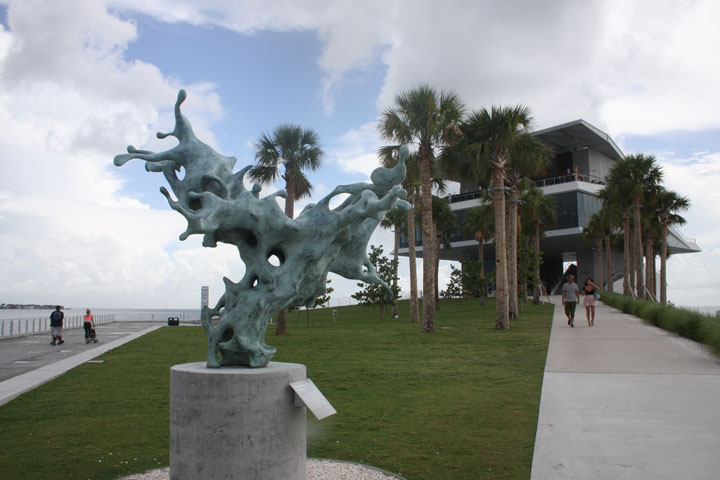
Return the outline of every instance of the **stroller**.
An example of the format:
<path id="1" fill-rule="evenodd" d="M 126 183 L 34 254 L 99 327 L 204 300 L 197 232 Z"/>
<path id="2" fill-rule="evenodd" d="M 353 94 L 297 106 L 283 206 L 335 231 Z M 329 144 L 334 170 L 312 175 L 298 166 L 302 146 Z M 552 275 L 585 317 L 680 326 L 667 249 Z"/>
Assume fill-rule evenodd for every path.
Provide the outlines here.
<path id="1" fill-rule="evenodd" d="M 98 341 L 95 328 L 90 328 L 89 332 L 89 336 L 85 338 L 85 342 L 86 344 L 91 343 L 98 343 Z"/>

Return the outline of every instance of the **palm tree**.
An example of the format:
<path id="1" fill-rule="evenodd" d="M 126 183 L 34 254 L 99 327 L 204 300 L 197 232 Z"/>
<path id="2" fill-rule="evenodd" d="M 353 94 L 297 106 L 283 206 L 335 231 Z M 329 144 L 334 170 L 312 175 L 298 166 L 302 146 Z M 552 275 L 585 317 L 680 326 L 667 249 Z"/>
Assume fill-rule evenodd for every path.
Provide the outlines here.
<path id="1" fill-rule="evenodd" d="M 656 209 L 657 193 L 644 199 L 644 207 L 642 210 L 642 216 L 641 221 L 642 227 L 645 264 L 646 291 L 651 295 L 652 300 L 657 301 L 657 290 L 655 280 L 655 260 L 656 244 L 659 244 L 660 236 L 660 224 Z"/>
<path id="2" fill-rule="evenodd" d="M 662 170 L 655 162 L 655 157 L 651 155 L 635 154 L 625 157 L 617 162 L 611 169 L 607 179 L 606 189 L 609 193 L 608 198 L 611 202 L 621 204 L 624 208 L 623 212 L 625 224 L 626 246 L 629 241 L 629 215 L 631 210 L 633 215 L 633 247 L 634 267 L 636 279 L 636 292 L 638 296 L 644 296 L 644 285 L 642 260 L 643 256 L 642 247 L 641 209 L 643 200 L 648 194 L 657 191 L 663 176 Z M 627 263 L 629 256 L 629 248 L 627 248 L 625 254 Z M 625 272 L 627 277 L 629 272 Z"/>
<path id="3" fill-rule="evenodd" d="M 478 242 L 478 259 L 480 267 L 480 278 L 483 279 L 484 275 L 484 243 L 488 238 L 492 238 L 494 234 L 494 222 L 492 205 L 488 202 L 480 206 L 472 208 L 466 211 L 463 224 L 463 233 L 466 235 L 473 235 L 474 239 Z M 485 306 L 485 292 L 483 289 L 480 299 L 480 306 Z"/>
<path id="4" fill-rule="evenodd" d="M 399 208 L 396 207 L 386 212 L 380 223 L 380 226 L 387 229 L 394 228 L 394 263 L 393 286 L 393 291 L 397 291 L 398 269 L 398 258 L 399 242 L 402 231 L 406 223 L 406 212 Z M 392 314 L 392 318 L 396 318 L 398 314 L 398 300 L 396 297 L 393 303 Z"/>
<path id="5" fill-rule="evenodd" d="M 510 318 L 518 317 L 518 279 L 517 256 L 518 224 L 518 204 L 520 200 L 520 183 L 524 178 L 538 176 L 546 171 L 550 157 L 550 149 L 544 144 L 528 133 L 523 133 L 517 138 L 517 143 L 511 153 L 506 172 L 506 178 L 509 189 L 507 234 L 508 240 L 508 276 L 509 312 Z"/>
<path id="6" fill-rule="evenodd" d="M 660 302 L 663 306 L 667 304 L 667 275 L 666 271 L 667 249 L 667 239 L 669 226 L 674 225 L 681 225 L 687 222 L 678 212 L 689 210 L 690 202 L 686 197 L 681 196 L 675 192 L 665 190 L 661 190 L 658 194 L 656 200 L 656 207 L 661 226 L 660 247 Z"/>
<path id="7" fill-rule="evenodd" d="M 304 171 L 315 171 L 320 167 L 324 153 L 319 144 L 319 138 L 316 132 L 311 129 L 303 129 L 300 125 L 288 124 L 282 124 L 275 128 L 272 134 L 264 133 L 255 144 L 255 156 L 257 163 L 249 172 L 249 178 L 253 181 L 265 185 L 274 183 L 280 176 L 285 182 L 285 214 L 290 218 L 294 218 L 294 202 L 311 194 L 312 187 Z M 276 335 L 285 335 L 287 327 L 287 310 L 283 310 L 278 313 Z"/>
<path id="8" fill-rule="evenodd" d="M 484 108 L 471 114 L 460 126 L 457 142 L 458 146 L 471 163 L 482 169 L 486 169 L 490 176 L 495 218 L 495 252 L 497 293 L 496 316 L 496 329 L 506 330 L 510 327 L 509 317 L 506 238 L 505 225 L 505 173 L 512 153 L 523 137 L 532 120 L 529 108 L 523 106 L 507 107 L 492 106 L 490 110 Z"/>
<path id="9" fill-rule="evenodd" d="M 380 136 L 385 140 L 402 144 L 413 143 L 417 145 L 423 213 L 422 218 L 423 250 L 423 321 L 422 332 L 435 332 L 434 319 L 435 314 L 433 289 L 434 285 L 433 269 L 434 265 L 434 234 L 432 216 L 431 162 L 434 157 L 434 149 L 443 145 L 448 131 L 461 120 L 464 110 L 464 106 L 458 95 L 451 91 L 438 92 L 428 85 L 422 85 L 396 95 L 394 106 L 383 111 L 379 125 Z"/>
<path id="10" fill-rule="evenodd" d="M 557 212 L 556 203 L 553 197 L 547 196 L 538 188 L 531 184 L 530 188 L 523 192 L 520 203 L 522 216 L 533 222 L 532 234 L 533 236 L 533 247 L 537 258 L 541 258 L 540 245 L 540 241 L 541 237 L 547 229 L 555 226 L 557 222 Z M 539 286 L 540 278 L 540 263 L 536 267 L 535 276 L 538 281 L 533 287 L 533 304 L 539 304 L 540 290 Z"/>

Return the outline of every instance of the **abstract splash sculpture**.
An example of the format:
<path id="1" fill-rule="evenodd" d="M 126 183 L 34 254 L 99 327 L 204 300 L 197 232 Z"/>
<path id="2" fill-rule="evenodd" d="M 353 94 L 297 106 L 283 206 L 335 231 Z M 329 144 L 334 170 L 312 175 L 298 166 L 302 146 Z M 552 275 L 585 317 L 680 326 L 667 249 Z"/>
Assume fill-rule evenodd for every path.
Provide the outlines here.
<path id="1" fill-rule="evenodd" d="M 392 298 L 391 289 L 380 280 L 366 253 L 368 241 L 385 212 L 396 206 L 408 211 L 410 204 L 404 200 L 406 192 L 400 185 L 405 176 L 406 147 L 401 148 L 398 164 L 392 169 L 378 168 L 371 175 L 371 182 L 339 186 L 316 204 L 308 205 L 294 220 L 286 217 L 274 197 L 288 197 L 284 190 L 259 199 L 260 186 L 255 184 L 249 192 L 244 185 L 244 176 L 251 166 L 234 173 L 235 158 L 222 156 L 196 137 L 189 122 L 181 113 L 180 106 L 186 98 L 186 92 L 180 89 L 175 106 L 175 127 L 172 133 L 158 133 L 157 138 L 176 137 L 180 144 L 167 151 L 156 153 L 127 147 L 128 153 L 114 157 L 114 165 L 121 166 L 132 159 L 145 160 L 147 171 L 163 173 L 177 200 L 162 186 L 160 190 L 171 207 L 186 218 L 188 225 L 179 240 L 185 240 L 190 234 L 204 234 L 203 247 L 214 247 L 220 242 L 235 245 L 245 265 L 245 276 L 236 284 L 224 276 L 226 290 L 214 308 L 204 307 L 201 313 L 202 323 L 208 335 L 207 367 L 234 366 L 264 367 L 271 359 L 277 349 L 264 343 L 267 322 L 273 313 L 292 306 L 313 306 L 316 298 L 324 294 L 328 271 L 349 278 L 383 285 Z M 329 205 L 331 199 L 339 194 L 349 194 L 348 198 L 333 210 Z M 186 172 L 181 180 L 176 173 L 182 169 Z M 279 265 L 273 265 L 269 260 L 274 257 Z"/>

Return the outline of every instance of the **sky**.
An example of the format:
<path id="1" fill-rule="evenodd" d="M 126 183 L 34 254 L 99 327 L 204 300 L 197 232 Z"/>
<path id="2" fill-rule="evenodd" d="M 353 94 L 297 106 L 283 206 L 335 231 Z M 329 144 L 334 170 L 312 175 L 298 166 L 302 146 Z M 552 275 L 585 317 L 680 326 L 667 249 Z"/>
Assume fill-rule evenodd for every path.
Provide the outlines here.
<path id="1" fill-rule="evenodd" d="M 183 109 L 198 137 L 224 155 L 237 157 L 237 168 L 254 163 L 254 144 L 260 135 L 288 122 L 317 131 L 325 154 L 322 169 L 309 175 L 314 195 L 297 203 L 296 211 L 328 194 L 335 185 L 366 181 L 377 163 L 377 119 L 398 93 L 422 83 L 457 92 L 470 110 L 497 105 L 525 104 L 533 110 L 536 130 L 582 118 L 610 135 L 625 153 L 655 154 L 664 171 L 666 187 L 688 197 L 693 203 L 682 233 L 697 240 L 703 252 L 669 258 L 669 299 L 680 306 L 720 305 L 720 290 L 712 280 L 720 264 L 720 62 L 715 50 L 720 41 L 720 3 L 714 1 L 610 0 L 563 1 L 401 0 L 336 1 L 130 0 L 0 0 L 0 303 L 55 303 L 77 307 L 138 308 L 198 308 L 201 285 L 209 285 L 211 304 L 223 293 L 222 277 L 241 280 L 244 268 L 234 247 L 202 248 L 200 238 L 177 239 L 187 226 L 184 217 L 171 210 L 158 190 L 165 182 L 161 175 L 146 172 L 142 161 L 135 160 L 118 169 L 111 160 L 129 146 L 156 151 L 171 149 L 175 139 L 157 140 L 155 133 L 173 130 L 172 110 L 179 88 L 189 92 Z M 358 290 L 356 283 L 333 275 L 334 298 L 341 299 Z M 392 249 L 392 232 L 378 228 L 369 243 Z M 409 292 L 407 259 L 400 259 L 400 286 Z M 440 285 L 449 281 L 450 263 L 441 262 Z M 264 187 L 262 196 L 284 187 L 279 184 Z"/>

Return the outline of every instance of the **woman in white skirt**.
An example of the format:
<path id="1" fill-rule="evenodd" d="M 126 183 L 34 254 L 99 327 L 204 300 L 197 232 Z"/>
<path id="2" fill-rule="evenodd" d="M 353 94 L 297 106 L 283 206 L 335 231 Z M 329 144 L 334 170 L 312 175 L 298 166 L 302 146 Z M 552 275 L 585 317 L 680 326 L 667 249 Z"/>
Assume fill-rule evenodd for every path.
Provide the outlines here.
<path id="1" fill-rule="evenodd" d="M 584 295 L 583 306 L 585 307 L 588 324 L 590 327 L 594 326 L 595 312 L 597 301 L 595 294 L 600 292 L 600 287 L 593 282 L 592 278 L 588 277 L 585 281 L 582 291 Z"/>

